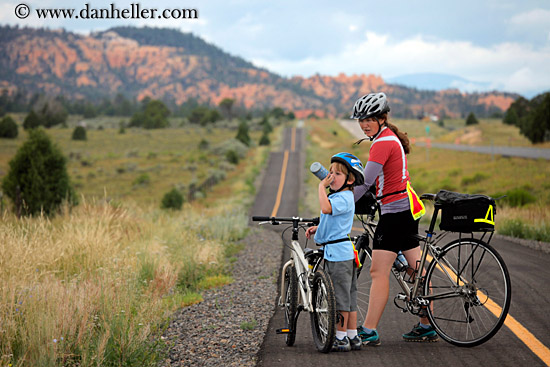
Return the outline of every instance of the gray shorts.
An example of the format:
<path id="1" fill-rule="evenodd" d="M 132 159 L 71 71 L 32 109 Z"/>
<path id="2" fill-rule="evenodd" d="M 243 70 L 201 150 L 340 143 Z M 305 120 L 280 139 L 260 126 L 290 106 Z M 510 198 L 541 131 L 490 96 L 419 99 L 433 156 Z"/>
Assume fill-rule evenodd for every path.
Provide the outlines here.
<path id="1" fill-rule="evenodd" d="M 336 310 L 349 312 L 353 311 L 357 311 L 357 281 L 355 261 L 352 260 L 337 262 L 325 261 L 325 268 L 332 281 L 335 292 L 336 304 Z"/>

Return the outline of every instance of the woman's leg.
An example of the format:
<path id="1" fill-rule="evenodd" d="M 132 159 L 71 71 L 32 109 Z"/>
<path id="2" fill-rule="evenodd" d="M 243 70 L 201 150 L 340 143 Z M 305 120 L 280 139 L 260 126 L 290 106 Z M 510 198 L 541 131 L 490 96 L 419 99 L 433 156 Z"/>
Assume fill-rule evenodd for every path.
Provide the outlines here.
<path id="1" fill-rule="evenodd" d="M 372 281 L 369 298 L 369 304 L 366 318 L 364 324 L 365 327 L 371 329 L 376 329 L 388 300 L 389 292 L 389 275 L 391 267 L 397 256 L 394 252 L 383 250 L 373 250 L 372 255 L 372 261 L 370 273 Z"/>
<path id="2" fill-rule="evenodd" d="M 420 247 L 419 246 L 409 250 L 403 251 L 403 253 L 410 267 L 414 268 L 420 259 L 421 255 Z M 427 317 L 421 317 L 420 320 L 422 324 L 428 325 L 429 321 Z"/>

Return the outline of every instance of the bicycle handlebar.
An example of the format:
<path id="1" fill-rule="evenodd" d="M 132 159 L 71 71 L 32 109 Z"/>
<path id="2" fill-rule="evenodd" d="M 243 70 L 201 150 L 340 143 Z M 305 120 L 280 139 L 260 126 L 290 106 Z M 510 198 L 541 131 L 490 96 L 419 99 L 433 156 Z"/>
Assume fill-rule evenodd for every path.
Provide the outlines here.
<path id="1" fill-rule="evenodd" d="M 257 216 L 253 216 L 252 219 L 254 221 L 259 221 L 272 222 L 272 224 L 274 224 L 278 222 L 284 222 L 295 223 L 293 222 L 302 223 L 310 223 L 319 224 L 319 217 L 313 218 L 290 217 L 277 217 Z"/>

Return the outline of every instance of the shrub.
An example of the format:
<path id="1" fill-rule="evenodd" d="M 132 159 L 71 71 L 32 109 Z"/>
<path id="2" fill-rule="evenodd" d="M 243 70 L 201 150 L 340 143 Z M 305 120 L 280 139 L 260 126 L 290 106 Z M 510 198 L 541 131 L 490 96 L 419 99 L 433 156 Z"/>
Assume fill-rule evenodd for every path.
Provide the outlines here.
<path id="1" fill-rule="evenodd" d="M 227 150 L 226 157 L 227 161 L 235 165 L 239 163 L 239 157 L 237 153 L 233 150 L 229 150 L 228 152 Z"/>
<path id="2" fill-rule="evenodd" d="M 78 126 L 73 130 L 72 139 L 73 140 L 87 141 L 87 136 L 86 129 L 82 126 Z"/>
<path id="3" fill-rule="evenodd" d="M 471 184 L 475 184 L 480 182 L 488 178 L 489 176 L 486 174 L 479 172 L 478 172 L 473 175 L 474 176 L 468 177 L 463 177 L 461 181 L 461 185 L 466 186 Z"/>
<path id="4" fill-rule="evenodd" d="M 268 134 L 269 133 L 264 132 L 260 139 L 259 144 L 259 145 L 263 146 L 270 145 L 270 140 Z"/>
<path id="5" fill-rule="evenodd" d="M 180 191 L 175 188 L 174 188 L 168 192 L 163 196 L 161 204 L 161 208 L 164 209 L 168 209 L 181 210 L 182 206 L 184 202 L 184 198 Z"/>
<path id="6" fill-rule="evenodd" d="M 226 156 L 228 151 L 234 150 L 233 151 L 238 154 L 236 155 L 241 159 L 245 157 L 248 151 L 248 147 L 240 141 L 236 139 L 229 139 L 216 146 L 213 150 L 214 153 L 220 156 Z"/>
<path id="7" fill-rule="evenodd" d="M 17 137 L 18 135 L 18 128 L 16 122 L 9 116 L 5 116 L 0 122 L 0 138 L 6 138 L 13 139 Z"/>
<path id="8" fill-rule="evenodd" d="M 66 159 L 57 146 L 53 144 L 43 129 L 34 129 L 30 131 L 28 140 L 20 147 L 15 156 L 9 163 L 10 169 L 8 175 L 3 179 L 2 187 L 5 193 L 13 201 L 17 214 L 32 215 L 38 214 L 41 210 L 47 215 L 55 213 L 65 199 L 76 205 L 76 197 L 67 172 Z"/>
<path id="9" fill-rule="evenodd" d="M 507 204 L 513 207 L 520 207 L 525 205 L 536 201 L 536 197 L 530 193 L 530 192 L 523 188 L 517 188 L 515 189 L 509 190 L 505 193 L 506 197 L 505 196 L 504 200 Z"/>
<path id="10" fill-rule="evenodd" d="M 147 173 L 143 173 L 134 180 L 133 185 L 136 186 L 144 186 L 148 185 L 151 181 L 150 177 Z"/>
<path id="11" fill-rule="evenodd" d="M 203 139 L 202 139 L 199 144 L 198 147 L 200 151 L 208 149 L 209 145 L 209 142 L 207 140 Z"/>

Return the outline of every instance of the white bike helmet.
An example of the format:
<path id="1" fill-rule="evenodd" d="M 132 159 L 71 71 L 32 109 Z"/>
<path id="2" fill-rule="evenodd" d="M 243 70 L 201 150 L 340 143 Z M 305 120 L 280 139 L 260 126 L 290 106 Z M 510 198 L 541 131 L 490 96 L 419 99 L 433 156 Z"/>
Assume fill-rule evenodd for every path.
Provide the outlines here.
<path id="1" fill-rule="evenodd" d="M 385 94 L 381 92 L 379 93 L 372 93 L 365 95 L 361 97 L 356 101 L 354 105 L 352 115 L 349 117 L 352 119 L 365 119 L 371 117 L 375 117 L 390 111 L 390 108 Z"/>

